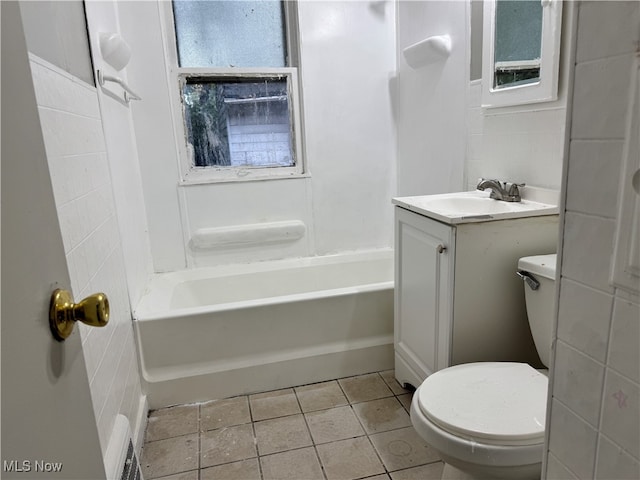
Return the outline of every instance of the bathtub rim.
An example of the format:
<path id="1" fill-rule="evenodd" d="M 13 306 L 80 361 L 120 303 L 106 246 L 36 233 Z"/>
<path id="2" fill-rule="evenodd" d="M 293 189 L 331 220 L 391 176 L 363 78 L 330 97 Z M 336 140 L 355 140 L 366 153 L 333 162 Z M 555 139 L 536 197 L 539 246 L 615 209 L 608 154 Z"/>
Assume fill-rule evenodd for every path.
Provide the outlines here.
<path id="1" fill-rule="evenodd" d="M 345 287 L 313 291 L 304 293 L 284 295 L 250 300 L 246 300 L 216 304 L 212 304 L 194 307 L 186 307 L 148 313 L 136 311 L 133 317 L 134 322 L 146 322 L 160 320 L 173 319 L 180 316 L 194 316 L 218 312 L 222 312 L 239 309 L 244 309 L 255 308 L 273 305 L 306 301 L 310 299 L 319 299 L 340 296 L 344 296 L 390 289 L 394 289 L 394 282 L 392 281 L 379 282 L 370 284 L 363 284 L 353 287 Z"/>
<path id="2" fill-rule="evenodd" d="M 180 315 L 196 315 L 214 311 L 225 311 L 241 307 L 250 308 L 281 303 L 302 301 L 311 298 L 318 298 L 394 288 L 393 269 L 393 248 L 385 248 L 320 256 L 291 258 L 261 262 L 223 265 L 215 267 L 205 267 L 161 273 L 155 273 L 150 276 L 142 295 L 132 314 L 133 320 L 140 322 L 167 319 Z M 239 275 L 308 267 L 365 262 L 368 261 L 390 261 L 390 280 L 379 282 L 363 282 L 356 285 L 255 299 L 229 302 L 190 307 L 170 308 L 168 304 L 175 287 L 182 282 L 221 278 L 231 275 Z"/>

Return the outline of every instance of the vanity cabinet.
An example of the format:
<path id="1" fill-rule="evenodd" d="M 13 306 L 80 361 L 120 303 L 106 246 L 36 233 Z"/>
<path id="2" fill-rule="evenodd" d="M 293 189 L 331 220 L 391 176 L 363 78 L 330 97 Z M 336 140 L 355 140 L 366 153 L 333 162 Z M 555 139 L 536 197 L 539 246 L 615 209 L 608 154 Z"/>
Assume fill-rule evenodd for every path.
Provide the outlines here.
<path id="1" fill-rule="evenodd" d="M 396 378 L 402 384 L 410 384 L 416 387 L 430 374 L 452 365 L 480 361 L 520 361 L 540 366 L 529 328 L 524 301 L 523 281 L 516 275 L 518 259 L 524 256 L 554 253 L 557 247 L 558 214 L 501 220 L 483 219 L 469 223 L 447 224 L 396 205 L 395 210 L 395 286 L 394 339 Z"/>

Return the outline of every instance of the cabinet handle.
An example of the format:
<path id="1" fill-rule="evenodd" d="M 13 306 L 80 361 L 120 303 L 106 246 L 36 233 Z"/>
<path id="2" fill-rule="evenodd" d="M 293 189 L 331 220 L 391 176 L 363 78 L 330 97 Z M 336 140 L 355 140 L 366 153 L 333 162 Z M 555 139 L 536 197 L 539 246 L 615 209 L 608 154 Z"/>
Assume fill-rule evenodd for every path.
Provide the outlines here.
<path id="1" fill-rule="evenodd" d="M 447 249 L 444 245 L 440 244 L 441 245 L 438 245 L 436 249 L 437 253 L 441 254 L 442 253 L 446 251 Z"/>

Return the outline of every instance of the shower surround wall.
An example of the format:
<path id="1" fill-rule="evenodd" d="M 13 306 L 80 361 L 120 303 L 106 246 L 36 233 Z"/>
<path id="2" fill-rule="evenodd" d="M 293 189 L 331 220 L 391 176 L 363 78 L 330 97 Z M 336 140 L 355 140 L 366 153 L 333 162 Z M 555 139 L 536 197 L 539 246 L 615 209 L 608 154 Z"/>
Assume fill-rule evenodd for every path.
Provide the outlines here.
<path id="1" fill-rule="evenodd" d="M 640 299 L 609 284 L 609 277 L 615 233 L 618 191 L 621 174 L 626 123 L 631 106 L 629 100 L 630 76 L 640 40 L 640 5 L 637 1 L 621 2 L 579 2 L 576 60 L 569 155 L 567 164 L 564 227 L 556 348 L 552 381 L 546 478 L 550 480 L 588 478 L 606 480 L 640 478 Z"/>
<path id="2" fill-rule="evenodd" d="M 127 69 L 128 78 L 145 100 L 132 106 L 147 209 L 154 268 L 159 272 L 193 267 L 320 255 L 356 250 L 387 248 L 392 246 L 392 211 L 389 199 L 395 194 L 395 144 L 390 85 L 395 67 L 395 15 L 393 2 L 299 2 L 300 75 L 307 177 L 276 180 L 186 185 L 179 185 L 177 141 L 173 129 L 158 4 L 154 2 L 121 2 L 117 5 L 123 35 L 131 45 L 134 55 Z M 303 238 L 293 241 L 208 250 L 192 248 L 191 238 L 198 229 L 269 223 L 280 221 L 301 221 L 305 226 Z"/>
<path id="3" fill-rule="evenodd" d="M 443 193 L 462 190 L 467 131 L 465 123 L 467 104 L 466 94 L 469 75 L 467 2 L 457 1 L 397 1 L 397 10 L 397 71 L 395 81 L 395 110 L 398 136 L 396 153 L 398 195 L 419 195 Z M 430 36 L 447 34 L 451 37 L 452 51 L 448 57 L 416 69 L 409 67 L 402 54 L 403 49 Z"/>

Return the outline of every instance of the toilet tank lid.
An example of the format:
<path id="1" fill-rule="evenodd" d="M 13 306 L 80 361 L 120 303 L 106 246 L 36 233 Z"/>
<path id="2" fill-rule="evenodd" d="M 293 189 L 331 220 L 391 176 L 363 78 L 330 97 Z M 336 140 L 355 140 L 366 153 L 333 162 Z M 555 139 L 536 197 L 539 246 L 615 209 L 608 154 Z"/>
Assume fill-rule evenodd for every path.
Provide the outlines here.
<path id="1" fill-rule="evenodd" d="M 549 254 L 545 255 L 541 255 L 525 257 L 519 259 L 518 266 L 518 270 L 526 271 L 533 274 L 537 274 L 548 279 L 555 279 L 557 254 Z"/>

